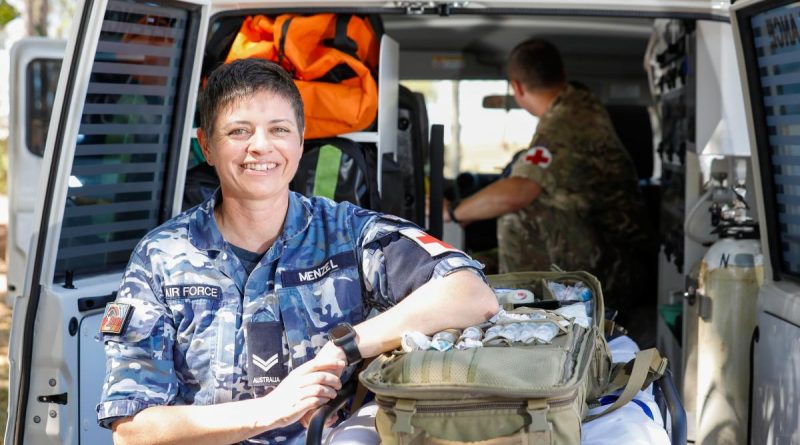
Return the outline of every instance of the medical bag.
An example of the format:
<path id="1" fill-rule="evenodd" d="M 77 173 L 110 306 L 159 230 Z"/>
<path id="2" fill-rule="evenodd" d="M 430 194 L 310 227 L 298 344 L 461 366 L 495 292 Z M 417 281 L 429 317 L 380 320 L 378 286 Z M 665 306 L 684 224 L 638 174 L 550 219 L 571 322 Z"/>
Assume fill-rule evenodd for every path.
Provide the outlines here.
<path id="1" fill-rule="evenodd" d="M 636 393 L 664 373 L 666 362 L 654 349 L 638 352 L 636 359 L 627 364 L 612 365 L 610 354 L 604 335 L 604 305 L 599 281 L 587 272 L 526 272 L 489 276 L 489 283 L 496 289 L 524 289 L 533 292 L 537 301 L 506 311 L 506 323 L 513 324 L 515 318 L 524 319 L 535 328 L 550 324 L 558 327 L 557 334 L 549 340 L 524 343 L 509 341 L 503 346 L 488 344 L 488 329 L 482 347 L 465 349 L 396 351 L 378 356 L 359 377 L 362 384 L 375 393 L 378 407 L 376 425 L 383 445 L 439 444 L 446 445 L 472 443 L 487 444 L 579 444 L 581 437 L 581 422 L 587 419 L 587 408 L 605 394 L 623 389 L 616 402 L 600 415 L 611 412 L 631 400 Z M 574 285 L 581 282 L 590 292 L 586 300 L 579 300 L 575 309 L 590 308 L 581 321 L 553 308 L 560 305 L 549 284 Z"/>
<path id="2" fill-rule="evenodd" d="M 264 58 L 278 63 L 291 73 L 303 99 L 306 123 L 305 134 L 306 139 L 323 138 L 366 129 L 376 120 L 378 96 L 376 79 L 380 40 L 382 28 L 378 17 L 344 14 L 319 14 L 307 16 L 292 14 L 284 14 L 274 17 L 259 15 L 246 18 L 230 49 L 226 62 L 246 58 Z"/>

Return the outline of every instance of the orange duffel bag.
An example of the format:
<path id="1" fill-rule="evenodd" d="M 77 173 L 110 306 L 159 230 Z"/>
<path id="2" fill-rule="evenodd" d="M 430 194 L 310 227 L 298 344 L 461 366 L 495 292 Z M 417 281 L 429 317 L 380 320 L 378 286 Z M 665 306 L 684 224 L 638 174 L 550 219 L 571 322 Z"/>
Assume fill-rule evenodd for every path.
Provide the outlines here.
<path id="1" fill-rule="evenodd" d="M 304 101 L 306 124 L 305 137 L 311 139 L 328 137 L 366 129 L 375 121 L 378 104 L 377 84 L 372 72 L 377 72 L 379 52 L 379 38 L 368 18 L 351 15 L 323 14 L 308 16 L 284 14 L 273 18 L 261 15 L 246 18 L 229 52 L 226 63 L 238 59 L 254 57 L 268 59 L 279 63 L 292 74 Z"/>

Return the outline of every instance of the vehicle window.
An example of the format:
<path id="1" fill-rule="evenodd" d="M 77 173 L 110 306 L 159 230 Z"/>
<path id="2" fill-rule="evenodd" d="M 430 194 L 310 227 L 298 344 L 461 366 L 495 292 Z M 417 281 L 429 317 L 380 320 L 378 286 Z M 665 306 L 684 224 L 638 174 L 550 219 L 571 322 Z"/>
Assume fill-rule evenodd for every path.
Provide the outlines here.
<path id="1" fill-rule="evenodd" d="M 800 106 L 797 99 L 800 94 L 800 84 L 797 79 L 800 72 L 800 53 L 797 46 L 783 44 L 779 24 L 792 22 L 792 16 L 797 13 L 797 6 L 789 5 L 754 15 L 748 22 L 750 29 L 743 29 L 745 55 L 756 69 L 749 72 L 754 106 L 754 122 L 757 136 L 760 162 L 766 167 L 762 171 L 763 185 L 765 194 L 766 216 L 775 271 L 800 279 Z"/>
<path id="2" fill-rule="evenodd" d="M 445 175 L 453 178 L 461 172 L 492 173 L 499 174 L 517 151 L 527 148 L 534 133 L 538 119 L 521 109 L 489 109 L 483 107 L 483 97 L 490 95 L 501 95 L 512 94 L 506 81 L 491 80 L 431 81 L 410 80 L 401 82 L 408 88 L 424 95 L 430 124 L 445 124 Z"/>
<path id="3" fill-rule="evenodd" d="M 68 271 L 81 273 L 122 269 L 127 262 L 131 251 L 141 237 L 168 217 L 172 201 L 167 191 L 171 163 L 180 146 L 179 135 L 173 129 L 181 126 L 185 105 L 177 93 L 180 88 L 182 61 L 186 56 L 185 40 L 190 15 L 187 11 L 155 3 L 111 0 L 108 5 L 91 73 L 70 180 L 56 267 L 57 278 Z"/>
<path id="4" fill-rule="evenodd" d="M 38 156 L 42 156 L 45 148 L 46 138 L 61 66 L 61 59 L 33 59 L 26 68 L 26 83 L 27 87 L 26 96 L 26 144 L 29 151 Z"/>

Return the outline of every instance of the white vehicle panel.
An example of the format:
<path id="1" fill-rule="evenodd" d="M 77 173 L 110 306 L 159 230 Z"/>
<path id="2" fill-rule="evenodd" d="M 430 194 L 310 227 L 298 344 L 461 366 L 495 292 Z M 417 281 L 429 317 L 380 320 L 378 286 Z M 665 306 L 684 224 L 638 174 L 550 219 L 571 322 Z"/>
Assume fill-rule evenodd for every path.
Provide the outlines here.
<path id="1" fill-rule="evenodd" d="M 9 133 L 8 156 L 9 166 L 8 170 L 9 222 L 8 242 L 6 257 L 9 269 L 7 273 L 9 289 L 6 299 L 9 304 L 22 293 L 27 255 L 34 229 L 34 214 L 38 193 L 38 179 L 41 169 L 42 157 L 34 154 L 28 140 L 28 109 L 34 105 L 27 102 L 34 99 L 28 92 L 34 87 L 28 84 L 28 71 L 31 67 L 32 62 L 44 60 L 59 61 L 63 58 L 66 42 L 43 38 L 27 38 L 16 42 L 11 51 L 12 70 L 10 74 L 11 94 L 10 122 L 13 127 Z"/>
<path id="2" fill-rule="evenodd" d="M 114 253 L 104 245 L 128 244 L 113 236 L 141 223 L 109 213 L 109 218 L 95 221 L 97 208 L 119 207 L 123 213 L 131 203 L 116 197 L 129 192 L 129 182 L 142 167 L 126 168 L 140 154 L 124 140 L 128 132 L 122 123 L 134 121 L 128 111 L 97 111 L 106 105 L 86 102 L 90 94 L 151 95 L 160 88 L 149 87 L 143 82 L 109 84 L 109 78 L 136 75 L 121 72 L 110 63 L 95 65 L 96 58 L 109 63 L 108 56 L 124 62 L 129 56 L 143 58 L 148 54 L 134 54 L 138 41 L 123 40 L 119 43 L 101 32 L 126 32 L 104 28 L 108 25 L 137 30 L 130 33 L 147 39 L 164 33 L 146 34 L 145 25 L 153 23 L 147 14 L 155 6 L 150 3 L 114 0 L 89 0 L 78 5 L 78 18 L 65 55 L 49 130 L 34 222 L 45 221 L 42 233 L 35 233 L 24 291 L 15 308 L 10 344 L 9 426 L 6 431 L 5 443 L 59 444 L 70 443 L 108 443 L 110 435 L 93 420 L 105 366 L 101 344 L 90 336 L 90 332 L 97 329 L 104 305 L 119 285 L 120 273 L 86 272 L 73 281 L 71 271 L 63 263 L 81 266 L 82 258 L 105 257 Z M 171 12 L 160 10 L 179 18 L 171 22 L 176 38 L 152 44 L 152 54 L 160 55 L 168 50 L 177 64 L 168 76 L 179 76 L 184 68 L 200 65 L 208 22 L 208 4 L 202 1 L 170 2 Z M 196 90 L 193 86 L 199 84 L 199 70 L 193 70 L 181 80 L 163 87 L 165 113 L 161 118 L 169 117 L 178 104 L 190 101 L 191 106 L 179 108 L 187 116 L 175 125 L 183 125 L 177 133 L 167 124 L 161 146 L 184 153 L 174 159 L 162 155 L 155 168 L 175 169 L 181 185 L 184 177 L 177 165 L 186 163 Z M 106 163 L 91 151 L 111 148 L 130 152 L 119 156 L 116 164 Z M 97 124 L 84 117 L 104 113 L 123 117 Z M 113 227 L 105 240 L 93 236 L 92 225 Z M 178 198 L 155 191 L 160 200 L 166 199 L 174 215 Z M 81 202 L 93 189 L 112 198 L 97 198 L 89 204 Z M 84 184 L 75 176 L 82 174 L 97 182 Z M 105 182 L 109 172 L 120 180 L 119 184 Z M 98 140 L 93 147 L 84 143 L 91 136 Z M 105 55 L 97 57 L 99 44 L 103 45 Z M 137 108 L 136 102 L 127 102 L 128 110 Z M 163 50 L 156 48 L 164 42 L 171 47 Z M 179 194 L 182 187 L 177 188 L 164 191 Z M 150 218 L 164 218 L 164 214 L 154 214 Z M 115 21 L 127 16 L 128 23 Z M 65 221 L 66 213 L 73 222 Z"/>

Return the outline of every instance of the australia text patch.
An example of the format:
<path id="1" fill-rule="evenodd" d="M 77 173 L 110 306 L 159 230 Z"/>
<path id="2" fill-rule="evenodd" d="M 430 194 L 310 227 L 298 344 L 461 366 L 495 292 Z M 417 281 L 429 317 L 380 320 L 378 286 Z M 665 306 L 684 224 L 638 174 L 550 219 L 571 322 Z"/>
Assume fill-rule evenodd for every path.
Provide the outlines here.
<path id="1" fill-rule="evenodd" d="M 334 271 L 356 265 L 355 254 L 352 252 L 344 252 L 335 255 L 323 261 L 322 263 L 308 269 L 284 271 L 282 275 L 282 282 L 283 286 L 295 286 L 313 283 L 322 279 Z"/>
<path id="2" fill-rule="evenodd" d="M 286 375 L 286 368 L 283 358 L 283 327 L 280 322 L 271 321 L 267 322 L 249 322 L 245 324 L 245 335 L 248 354 L 247 370 L 249 383 L 253 386 L 277 386 Z"/>
<path id="3" fill-rule="evenodd" d="M 448 252 L 455 252 L 462 253 L 461 251 L 450 245 L 418 229 L 408 228 L 400 231 L 401 235 L 414 241 L 428 253 L 433 257 L 435 257 Z"/>
<path id="4" fill-rule="evenodd" d="M 170 285 L 164 286 L 164 291 L 165 299 L 196 299 L 200 298 L 209 299 L 220 299 L 222 296 L 222 292 L 221 287 L 217 286 L 202 284 L 188 284 L 184 285 Z"/>
<path id="5" fill-rule="evenodd" d="M 133 311 L 133 307 L 129 304 L 115 302 L 107 304 L 100 328 L 100 332 L 104 334 L 121 335 L 124 330 Z"/>

